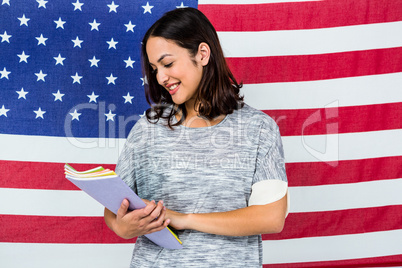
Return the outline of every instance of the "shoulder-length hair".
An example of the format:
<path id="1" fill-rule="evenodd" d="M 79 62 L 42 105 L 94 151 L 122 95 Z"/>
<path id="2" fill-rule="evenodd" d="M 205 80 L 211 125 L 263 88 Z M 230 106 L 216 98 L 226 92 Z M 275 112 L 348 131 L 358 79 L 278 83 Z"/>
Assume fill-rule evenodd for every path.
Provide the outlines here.
<path id="1" fill-rule="evenodd" d="M 146 33 L 143 39 L 142 46 L 142 55 L 143 71 L 147 79 L 148 84 L 145 83 L 145 93 L 147 101 L 153 108 L 147 110 L 146 115 L 149 122 L 156 122 L 161 118 L 167 119 L 168 125 L 171 128 L 182 123 L 184 121 L 187 114 L 184 104 L 179 105 L 175 105 L 170 94 L 157 81 L 156 76 L 150 65 L 146 49 L 147 42 L 150 37 L 161 37 L 174 42 L 179 46 L 188 50 L 191 57 L 195 57 L 198 51 L 200 43 L 204 42 L 208 44 L 210 48 L 210 58 L 208 64 L 204 66 L 201 80 L 197 91 L 195 103 L 199 115 L 210 120 L 220 115 L 226 115 L 243 106 L 243 98 L 240 94 L 240 89 L 243 85 L 238 83 L 229 68 L 225 59 L 216 30 L 204 14 L 198 10 L 193 8 L 181 8 L 165 13 L 159 20 L 154 23 Z M 182 118 L 177 123 L 172 125 L 172 117 L 176 115 L 180 110 L 182 113 Z M 164 112 L 166 108 L 173 105 L 175 108 L 168 113 Z"/>

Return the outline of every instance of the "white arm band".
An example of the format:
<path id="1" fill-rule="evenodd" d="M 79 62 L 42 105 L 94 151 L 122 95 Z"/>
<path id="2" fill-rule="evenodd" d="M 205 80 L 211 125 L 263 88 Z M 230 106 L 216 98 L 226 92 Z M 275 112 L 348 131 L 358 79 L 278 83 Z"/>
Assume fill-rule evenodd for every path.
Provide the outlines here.
<path id="1" fill-rule="evenodd" d="M 263 205 L 267 204 L 272 203 L 279 200 L 283 197 L 288 193 L 288 183 L 284 181 L 280 180 L 264 180 L 256 183 L 252 186 L 252 191 L 249 200 L 249 206 L 254 205 Z M 288 215 L 289 209 L 289 193 L 287 196 L 287 207 L 286 216 Z"/>

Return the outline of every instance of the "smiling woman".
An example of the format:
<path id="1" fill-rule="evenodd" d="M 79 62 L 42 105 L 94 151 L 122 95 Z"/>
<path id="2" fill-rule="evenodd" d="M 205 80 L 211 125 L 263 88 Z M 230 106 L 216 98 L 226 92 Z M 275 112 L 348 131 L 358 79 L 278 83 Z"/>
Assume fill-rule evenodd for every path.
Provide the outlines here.
<path id="1" fill-rule="evenodd" d="M 288 209 L 287 182 L 282 144 L 278 127 L 272 119 L 264 113 L 245 104 L 239 93 L 241 85 L 237 83 L 227 65 L 215 30 L 206 17 L 198 10 L 191 8 L 184 8 L 168 12 L 149 29 L 142 42 L 143 70 L 147 77 L 146 96 L 152 107 L 133 127 L 117 164 L 116 173 L 148 204 L 145 208 L 128 212 L 128 200 L 123 201 L 117 215 L 105 209 L 105 222 L 116 234 L 124 238 L 132 238 L 138 236 L 130 267 L 262 267 L 262 241 L 261 234 L 276 233 L 282 230 Z M 168 226 L 177 230 L 178 237 L 184 243 L 181 250 L 169 250 L 158 247 L 142 235 L 158 231 Z"/>

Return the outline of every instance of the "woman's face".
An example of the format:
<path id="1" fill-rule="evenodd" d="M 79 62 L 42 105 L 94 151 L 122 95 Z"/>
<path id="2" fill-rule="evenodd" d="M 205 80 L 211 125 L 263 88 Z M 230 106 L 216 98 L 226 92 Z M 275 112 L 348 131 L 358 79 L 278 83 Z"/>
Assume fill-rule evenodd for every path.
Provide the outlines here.
<path id="1" fill-rule="evenodd" d="M 172 41 L 159 37 L 150 37 L 147 42 L 146 49 L 151 67 L 155 72 L 158 83 L 166 89 L 171 95 L 172 99 L 175 104 L 189 103 L 194 104 L 194 100 L 202 77 L 203 69 L 203 64 L 202 53 L 200 52 L 192 58 L 188 50 L 177 45 Z"/>

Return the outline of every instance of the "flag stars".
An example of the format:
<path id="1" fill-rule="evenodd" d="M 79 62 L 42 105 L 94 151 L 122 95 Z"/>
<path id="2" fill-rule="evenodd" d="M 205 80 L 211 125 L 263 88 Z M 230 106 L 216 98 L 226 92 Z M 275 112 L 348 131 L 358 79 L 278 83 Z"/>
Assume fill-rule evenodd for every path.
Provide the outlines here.
<path id="1" fill-rule="evenodd" d="M 69 113 L 72 117 L 72 121 L 75 120 L 79 121 L 79 117 L 81 114 L 82 113 L 78 113 L 76 109 L 75 109 L 73 113 Z"/>
<path id="2" fill-rule="evenodd" d="M 6 109 L 4 105 L 2 105 L 2 107 L 0 109 L 0 116 L 4 116 L 7 117 L 7 112 L 11 110 L 10 109 Z"/>
<path id="3" fill-rule="evenodd" d="M 124 103 L 130 102 L 128 103 L 132 104 L 132 100 L 134 97 L 135 96 L 131 96 L 129 92 L 128 92 L 126 96 L 122 96 L 125 100 L 125 102 Z"/>
<path id="4" fill-rule="evenodd" d="M 90 102 L 88 103 L 93 102 L 97 103 L 97 99 L 99 96 L 100 95 L 95 95 L 95 94 L 93 91 L 91 95 L 87 95 L 87 98 L 88 96 L 90 100 L 88 101 Z"/>
<path id="5" fill-rule="evenodd" d="M 97 23 L 96 20 L 95 18 L 94 21 L 91 23 L 88 24 L 91 26 L 91 31 L 95 30 L 98 31 L 99 31 L 98 26 L 102 23 Z"/>
<path id="6" fill-rule="evenodd" d="M 18 54 L 16 55 L 20 58 L 19 63 L 24 62 L 28 63 L 27 62 L 27 58 L 31 56 L 30 55 L 26 55 L 24 51 L 20 54 Z"/>
<path id="7" fill-rule="evenodd" d="M 20 20 L 20 26 L 24 25 L 28 27 L 28 22 L 30 19 L 25 17 L 25 14 L 22 14 L 24 15 L 20 18 L 17 19 Z"/>
<path id="8" fill-rule="evenodd" d="M 133 25 L 130 20 L 128 24 L 124 24 L 127 29 L 126 28 L 126 32 L 130 31 L 134 33 L 134 27 L 137 25 Z"/>
<path id="9" fill-rule="evenodd" d="M 46 5 L 48 2 L 49 1 L 40 0 L 35 1 L 38 2 L 39 6 L 38 4 L 38 8 L 42 7 L 46 9 Z"/>
<path id="10" fill-rule="evenodd" d="M 74 3 L 72 3 L 74 6 L 74 11 L 77 10 L 78 10 L 82 11 L 81 7 L 83 7 L 81 6 L 85 4 L 84 3 L 80 3 L 79 0 L 78 0 Z"/>
<path id="11" fill-rule="evenodd" d="M 42 80 L 44 83 L 45 81 L 45 79 L 44 79 L 47 75 L 48 74 L 44 74 L 42 71 L 41 69 L 39 73 L 35 73 L 35 74 L 37 77 L 37 81 Z"/>
<path id="12" fill-rule="evenodd" d="M 148 84 L 148 81 L 146 75 L 144 78 L 140 78 L 142 81 L 142 86 L 145 86 L 143 85 Z"/>
<path id="13" fill-rule="evenodd" d="M 24 91 L 24 90 L 22 87 L 20 91 L 16 91 L 16 92 L 19 96 L 18 97 L 19 100 L 21 98 L 26 99 L 26 96 L 29 92 Z"/>
<path id="14" fill-rule="evenodd" d="M 151 14 L 152 14 L 151 9 L 155 6 L 151 6 L 150 7 L 149 2 L 147 2 L 146 6 L 142 6 L 143 9 L 144 7 L 144 13 L 143 14 L 147 13 L 147 12 Z"/>
<path id="15" fill-rule="evenodd" d="M 76 73 L 73 77 L 72 75 L 71 78 L 73 78 L 73 84 L 76 83 L 81 84 L 80 81 L 83 77 L 84 76 L 79 76 L 77 72 Z"/>
<path id="16" fill-rule="evenodd" d="M 56 24 L 56 29 L 59 28 L 60 28 L 64 29 L 64 25 L 66 22 L 67 21 L 62 21 L 61 17 L 58 17 L 60 18 L 56 21 L 54 21 Z"/>
<path id="17" fill-rule="evenodd" d="M 38 109 L 38 110 L 35 111 L 34 109 L 34 112 L 36 115 L 35 119 L 40 118 L 44 119 L 43 115 L 47 112 L 46 111 L 42 111 L 40 106 Z"/>
<path id="18" fill-rule="evenodd" d="M 113 12 L 117 13 L 117 7 L 119 7 L 119 5 L 115 5 L 114 1 L 111 1 L 113 2 L 109 5 L 107 5 L 109 8 L 109 13 L 113 11 Z"/>
<path id="19" fill-rule="evenodd" d="M 123 61 L 126 63 L 126 68 L 129 67 L 134 68 L 133 65 L 134 62 L 135 64 L 135 61 L 133 61 L 132 62 L 131 57 L 130 57 L 126 60 Z"/>
<path id="20" fill-rule="evenodd" d="M 111 110 L 110 109 L 108 114 L 105 114 L 106 118 L 106 121 L 110 121 L 108 120 L 114 121 L 114 118 L 116 114 L 113 114 Z"/>
<path id="21" fill-rule="evenodd" d="M 184 6 L 183 2 L 182 1 L 180 6 L 176 6 L 176 8 L 185 8 L 189 6 Z"/>
<path id="22" fill-rule="evenodd" d="M 0 33 L 0 37 L 2 38 L 1 42 L 5 42 L 10 43 L 9 38 L 13 37 L 11 36 L 13 35 L 8 35 L 6 31 L 3 31 L 5 32 L 1 35 Z"/>
<path id="23" fill-rule="evenodd" d="M 115 85 L 115 81 L 117 78 L 118 77 L 114 77 L 112 73 L 109 77 L 107 77 L 105 78 L 109 81 L 108 82 L 107 84 L 111 84 L 111 83 Z"/>
<path id="24" fill-rule="evenodd" d="M 58 100 L 62 102 L 62 98 L 65 94 L 60 93 L 60 90 L 58 90 L 57 93 L 51 93 L 53 94 L 55 98 L 54 101 L 57 101 Z"/>
<path id="25" fill-rule="evenodd" d="M 115 50 L 116 48 L 116 44 L 119 42 L 115 41 L 114 40 L 112 37 L 110 41 L 106 41 L 109 45 L 108 49 L 114 48 Z"/>
<path id="26" fill-rule="evenodd" d="M 66 58 L 61 57 L 60 52 L 59 54 L 56 58 L 55 56 L 54 58 L 56 61 L 55 65 L 62 64 L 60 65 L 64 65 L 63 62 Z"/>
<path id="27" fill-rule="evenodd" d="M 81 48 L 81 44 L 83 41 L 84 40 L 80 40 L 78 36 L 77 36 L 75 40 L 71 40 L 74 44 L 74 46 L 73 47 L 79 46 L 77 47 Z"/>
<path id="28" fill-rule="evenodd" d="M 10 2 L 9 1 L 11 0 L 3 0 L 2 3 L 2 5 L 5 5 L 6 4 L 10 6 Z"/>
<path id="29" fill-rule="evenodd" d="M 3 71 L 0 71 L 1 76 L 0 79 L 5 78 L 8 80 L 9 80 L 9 79 L 8 75 L 12 72 L 6 70 L 5 66 L 3 69 Z"/>
<path id="30" fill-rule="evenodd" d="M 45 38 L 42 33 L 40 36 L 41 37 L 36 37 L 36 38 L 38 41 L 38 46 L 42 44 L 42 45 L 46 46 L 46 42 L 48 39 L 49 38 Z"/>
<path id="31" fill-rule="evenodd" d="M 101 60 L 97 59 L 96 59 L 95 55 L 92 59 L 89 59 L 90 64 L 91 63 L 90 67 L 94 66 L 98 67 L 98 62 Z"/>

